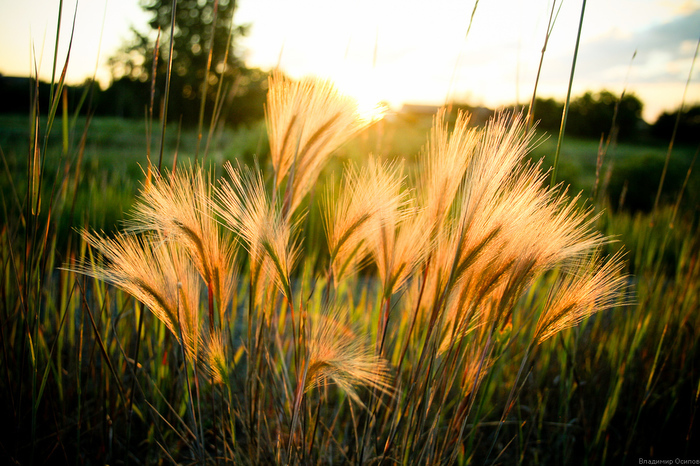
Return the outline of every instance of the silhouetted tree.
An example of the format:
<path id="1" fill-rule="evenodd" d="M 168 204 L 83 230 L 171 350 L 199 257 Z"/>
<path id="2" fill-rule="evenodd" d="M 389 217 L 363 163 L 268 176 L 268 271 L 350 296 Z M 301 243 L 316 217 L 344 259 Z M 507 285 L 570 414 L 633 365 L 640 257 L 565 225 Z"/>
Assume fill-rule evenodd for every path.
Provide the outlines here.
<path id="1" fill-rule="evenodd" d="M 676 136 L 676 142 L 700 144 L 700 104 L 697 104 L 681 112 L 679 124 Z M 666 141 L 670 140 L 677 117 L 678 109 L 671 112 L 663 112 L 652 126 L 651 131 L 653 136 Z"/>
<path id="2" fill-rule="evenodd" d="M 537 127 L 538 129 L 552 133 L 558 133 L 561 122 L 563 107 L 563 103 L 551 98 L 545 99 L 537 98 L 535 102 L 535 110 L 534 121 L 538 122 Z"/>
<path id="3" fill-rule="evenodd" d="M 169 118 L 182 118 L 184 124 L 193 124 L 198 121 L 204 81 L 207 74 L 209 54 L 211 48 L 211 62 L 207 79 L 205 116 L 210 116 L 213 109 L 219 82 L 223 78 L 223 88 L 229 101 L 234 107 L 229 113 L 236 121 L 244 121 L 246 117 L 237 113 L 234 99 L 246 94 L 249 89 L 259 88 L 261 82 L 257 72 L 245 69 L 236 53 L 235 40 L 246 33 L 247 26 L 233 25 L 232 20 L 236 6 L 234 0 L 178 0 L 176 6 L 169 111 Z M 116 84 L 122 77 L 141 84 L 137 93 L 141 95 L 143 89 L 150 89 L 155 59 L 153 35 L 146 35 L 134 30 L 134 39 L 110 60 Z M 159 105 L 165 85 L 165 78 L 168 66 L 172 0 L 140 0 L 141 7 L 152 15 L 149 25 L 152 30 L 162 30 L 156 70 L 157 95 L 155 105 Z M 142 109 L 150 101 L 147 97 L 142 103 Z M 258 118 L 262 114 L 260 109 L 257 114 L 248 116 Z M 126 86 L 121 90 L 126 93 Z"/>
<path id="4" fill-rule="evenodd" d="M 570 105 L 566 133 L 580 137 L 597 138 L 609 134 L 612 128 L 613 118 L 618 97 L 608 91 L 604 90 L 596 94 L 588 92 L 572 101 Z M 618 139 L 629 139 L 636 135 L 642 121 L 641 114 L 644 104 L 633 94 L 625 94 L 619 104 L 618 111 L 615 121 L 615 126 L 618 132 Z"/>
<path id="5" fill-rule="evenodd" d="M 145 110 L 149 100 L 150 87 L 148 83 L 143 82 L 131 79 L 125 76 L 113 81 L 109 88 L 99 93 L 96 108 L 96 114 L 115 116 L 123 118 L 143 118 L 145 114 Z"/>

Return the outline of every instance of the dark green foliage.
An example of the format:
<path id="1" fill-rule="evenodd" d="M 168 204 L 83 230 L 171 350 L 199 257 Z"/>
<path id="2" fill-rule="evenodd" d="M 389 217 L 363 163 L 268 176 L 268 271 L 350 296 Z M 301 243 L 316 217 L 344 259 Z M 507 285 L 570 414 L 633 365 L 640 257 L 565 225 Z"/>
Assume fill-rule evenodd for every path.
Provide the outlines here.
<path id="1" fill-rule="evenodd" d="M 634 212 L 638 211 L 650 212 L 654 205 L 654 201 L 664 164 L 664 157 L 660 154 L 647 154 L 623 159 L 615 165 L 611 176 L 608 190 L 610 202 L 613 207 Z M 683 157 L 674 156 L 670 158 L 661 196 L 661 204 L 671 204 L 675 203 L 688 171 L 690 162 Z M 691 172 L 691 177 L 683 197 L 683 205 L 692 210 L 696 208 L 700 200 L 698 196 L 700 184 L 700 176 Z"/>
<path id="2" fill-rule="evenodd" d="M 143 118 L 146 113 L 149 99 L 150 87 L 148 84 L 139 80 L 133 80 L 126 77 L 122 77 L 114 81 L 110 87 L 100 94 L 96 106 L 96 113 L 102 115 L 108 115 L 123 118 Z"/>
<path id="3" fill-rule="evenodd" d="M 563 103 L 559 102 L 552 98 L 545 99 L 537 98 L 535 104 L 534 121 L 538 122 L 537 124 L 537 128 L 552 134 L 558 133 L 561 123 L 563 107 Z"/>
<path id="4" fill-rule="evenodd" d="M 266 89 L 266 75 L 259 70 L 246 69 L 236 53 L 236 39 L 246 33 L 247 27 L 232 24 L 236 3 L 231 0 L 190 0 L 177 2 L 172 63 L 171 88 L 168 107 L 168 118 L 172 121 L 182 120 L 183 126 L 197 125 L 204 88 L 203 83 L 207 75 L 205 115 L 211 116 L 214 110 L 219 84 L 223 80 L 222 90 L 225 107 L 222 113 L 226 122 L 233 124 L 254 121 L 262 116 L 262 106 Z M 155 58 L 154 42 L 151 36 L 134 31 L 134 38 L 118 54 L 110 59 L 116 87 L 114 95 L 126 109 L 119 107 L 114 114 L 127 116 L 136 115 L 143 116 L 148 106 Z M 171 11 L 172 2 L 168 0 L 141 0 L 141 6 L 146 12 L 154 14 L 148 25 L 155 31 L 161 30 L 160 46 L 155 76 L 154 114 L 157 116 L 160 103 L 163 99 L 169 58 Z M 214 35 L 212 42 L 212 28 L 215 20 Z M 210 48 L 211 52 L 211 63 L 208 69 Z M 123 100 L 134 96 L 137 100 Z"/>
<path id="5" fill-rule="evenodd" d="M 268 83 L 268 73 L 258 69 L 241 68 L 231 93 L 224 104 L 224 108 L 222 112 L 222 120 L 230 125 L 238 125 L 243 123 L 252 124 L 264 117 L 264 109 L 263 104 L 266 98 Z"/>
<path id="6" fill-rule="evenodd" d="M 684 110 L 681 114 L 675 141 L 683 143 L 697 144 L 700 143 L 700 103 Z M 667 111 L 661 114 L 651 128 L 651 132 L 654 137 L 663 140 L 670 140 L 677 117 L 678 109 L 671 112 Z"/>
<path id="7" fill-rule="evenodd" d="M 604 134 L 606 138 L 611 131 L 613 123 L 613 118 L 615 115 L 615 126 L 617 130 L 617 136 L 619 140 L 629 140 L 638 135 L 639 130 L 642 123 L 641 114 L 644 104 L 633 94 L 624 94 L 622 99 L 608 91 L 604 90 L 596 94 L 588 92 L 572 101 L 570 107 L 567 128 L 567 133 L 575 136 L 599 139 Z M 619 100 L 619 104 L 616 117 L 615 108 Z"/>

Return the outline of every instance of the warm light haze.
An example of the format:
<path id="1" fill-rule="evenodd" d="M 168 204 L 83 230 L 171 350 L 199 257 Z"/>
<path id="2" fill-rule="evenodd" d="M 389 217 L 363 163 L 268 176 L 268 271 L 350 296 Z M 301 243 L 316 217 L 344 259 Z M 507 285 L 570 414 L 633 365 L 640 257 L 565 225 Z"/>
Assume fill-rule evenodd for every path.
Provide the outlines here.
<path id="1" fill-rule="evenodd" d="M 449 100 L 493 107 L 530 101 L 552 3 L 547 1 L 485 0 L 478 3 L 468 37 L 467 32 L 475 2 L 447 0 L 430 2 L 387 0 L 366 0 L 350 2 L 259 0 L 241 0 L 236 13 L 235 22 L 251 24 L 250 34 L 237 47 L 248 66 L 271 69 L 277 66 L 291 76 L 315 75 L 331 79 L 344 91 L 354 96 L 369 109 L 381 100 L 396 108 L 405 102 L 441 105 Z M 645 103 L 643 118 L 652 122 L 661 111 L 676 109 L 680 103 L 700 32 L 700 1 L 634 0 L 587 3 L 573 89 L 574 97 L 585 91 L 607 89 L 616 93 L 633 92 Z M 147 17 L 138 7 L 138 0 L 94 0 L 78 2 L 74 41 L 67 75 L 69 83 L 78 83 L 94 75 L 105 87 L 111 78 L 107 60 L 131 35 L 130 26 L 145 32 Z M 59 0 L 0 1 L 0 73 L 11 76 L 29 76 L 35 59 L 42 79 L 50 80 Z M 559 14 L 545 56 L 538 96 L 565 99 L 582 2 L 565 0 Z M 75 7 L 74 1 L 64 1 L 59 47 L 59 71 L 65 58 Z M 697 65 L 686 95 L 686 104 L 700 101 Z"/>

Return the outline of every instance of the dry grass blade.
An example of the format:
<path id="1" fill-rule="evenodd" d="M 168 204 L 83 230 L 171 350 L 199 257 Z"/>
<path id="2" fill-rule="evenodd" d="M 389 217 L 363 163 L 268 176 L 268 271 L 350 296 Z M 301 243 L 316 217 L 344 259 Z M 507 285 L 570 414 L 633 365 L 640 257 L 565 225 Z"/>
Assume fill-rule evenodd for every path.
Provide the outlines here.
<path id="1" fill-rule="evenodd" d="M 96 263 L 82 263 L 75 266 L 74 271 L 108 282 L 129 293 L 149 308 L 158 319 L 162 321 L 179 342 L 180 340 L 179 321 L 187 357 L 193 358 L 197 353 L 200 343 L 200 327 L 199 304 L 200 282 L 196 272 L 182 249 L 173 243 L 156 244 L 146 239 L 132 235 L 120 234 L 113 239 L 106 238 L 95 233 L 83 231 L 82 235 L 85 241 L 102 254 L 102 260 Z"/>
<path id="2" fill-rule="evenodd" d="M 171 20 L 169 32 L 170 32 L 170 43 L 168 57 L 168 62 L 166 76 L 166 83 L 164 99 L 163 101 L 161 135 L 159 155 L 158 171 L 160 174 L 161 170 L 165 143 L 165 138 L 168 115 L 168 109 L 172 71 L 172 67 L 174 55 L 175 29 L 176 19 L 177 0 L 173 0 L 170 8 Z"/>
<path id="3" fill-rule="evenodd" d="M 332 152 L 340 145 L 359 131 L 371 124 L 373 120 L 360 117 L 356 100 L 342 94 L 328 81 L 308 78 L 300 81 L 293 81 L 277 73 L 270 77 L 266 113 L 272 163 L 275 174 L 275 188 L 279 189 L 286 177 L 288 183 L 285 198 L 285 206 L 290 212 L 294 210 L 316 180 L 321 169 Z"/>
<path id="4" fill-rule="evenodd" d="M 135 205 L 130 227 L 131 231 L 158 231 L 170 240 L 179 242 L 185 247 L 198 271 L 216 298 L 221 314 L 225 311 L 231 299 L 235 281 L 235 275 L 233 265 L 235 253 L 235 243 L 221 233 L 216 219 L 210 195 L 211 184 L 205 177 L 200 168 L 188 168 L 161 177 L 157 175 L 151 185 L 144 188 L 139 200 Z"/>
<path id="5" fill-rule="evenodd" d="M 377 389 L 383 392 L 388 392 L 390 388 L 388 368 L 386 363 L 375 355 L 371 348 L 366 345 L 343 323 L 342 314 L 338 312 L 317 315 L 311 326 L 310 336 L 307 342 L 307 374 L 304 386 L 304 393 L 328 381 L 333 382 L 347 394 L 357 404 L 364 406 L 356 390 L 359 385 Z"/>

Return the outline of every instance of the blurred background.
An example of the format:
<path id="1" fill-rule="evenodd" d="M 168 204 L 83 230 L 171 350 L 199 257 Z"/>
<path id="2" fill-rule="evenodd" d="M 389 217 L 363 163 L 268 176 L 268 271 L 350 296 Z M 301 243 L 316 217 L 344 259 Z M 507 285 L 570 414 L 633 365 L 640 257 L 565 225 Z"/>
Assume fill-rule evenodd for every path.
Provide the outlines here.
<path id="1" fill-rule="evenodd" d="M 255 99 L 256 89 L 264 79 L 259 75 L 277 67 L 294 78 L 310 74 L 330 78 L 344 91 L 367 103 L 386 102 L 399 111 L 404 103 L 437 106 L 452 102 L 491 108 L 529 103 L 553 6 L 549 1 L 525 2 L 506 0 L 487 2 L 442 1 L 430 2 L 385 0 L 352 2 L 219 0 L 213 71 L 222 64 L 229 25 L 235 23 L 226 74 L 241 75 L 235 93 Z M 572 95 L 607 90 L 618 96 L 625 89 L 643 103 L 641 118 L 652 125 L 663 111 L 673 111 L 680 103 L 700 31 L 700 1 L 618 0 L 611 2 L 589 2 L 586 10 Z M 74 0 L 64 1 L 58 44 L 58 74 L 71 44 L 70 62 L 66 70 L 66 82 L 77 87 L 89 80 L 98 81 L 101 98 L 95 110 L 102 114 L 141 117 L 147 98 L 138 99 L 140 88 L 148 89 L 158 26 L 168 33 L 171 1 L 138 0 L 81 2 L 76 10 Z M 8 78 L 38 75 L 41 80 L 51 81 L 59 2 L 55 0 L 30 0 L 23 2 L 2 0 L 0 20 L 0 71 L 3 76 L 3 113 L 19 110 L 28 100 L 8 91 Z M 173 85 L 173 102 L 196 99 L 198 86 L 187 86 L 206 65 L 210 27 L 215 1 L 178 1 L 174 68 L 183 85 Z M 558 2 L 542 68 L 537 95 L 562 101 L 565 97 L 581 7 L 580 2 Z M 229 115 L 232 123 L 246 119 L 241 114 L 254 110 L 241 105 Z M 159 74 L 167 61 L 167 40 L 162 36 Z M 687 102 L 700 101 L 700 86 L 689 87 Z M 173 106 L 173 115 L 188 115 L 177 105 Z"/>
<path id="2" fill-rule="evenodd" d="M 338 160 L 364 157 L 368 153 L 411 160 L 420 152 L 433 116 L 441 106 L 472 113 L 472 124 L 481 124 L 498 109 L 528 110 L 533 101 L 537 130 L 546 135 L 532 155 L 550 165 L 555 148 L 551 136 L 559 133 L 581 16 L 581 2 L 499 0 L 486 2 L 377 0 L 352 2 L 253 0 L 178 0 L 166 131 L 160 139 L 152 127 L 162 122 L 170 42 L 171 0 L 89 1 L 30 0 L 23 2 L 0 0 L 0 140 L 11 168 L 24 171 L 20 162 L 29 149 L 30 130 L 25 117 L 35 101 L 40 114 L 49 114 L 54 82 L 64 77 L 63 100 L 74 120 L 62 138 L 48 138 L 47 152 L 67 153 L 66 144 L 78 147 L 84 132 L 84 166 L 97 173 L 109 166 L 109 187 L 141 179 L 143 167 L 161 139 L 167 163 L 205 153 L 216 163 L 240 158 L 249 163 L 265 157 L 264 107 L 268 74 L 274 69 L 295 78 L 311 75 L 327 78 L 370 111 L 380 104 L 390 109 L 384 122 L 338 152 Z M 588 2 L 583 20 L 559 176 L 577 192 L 583 190 L 609 201 L 612 207 L 649 211 L 656 193 L 648 184 L 657 184 L 677 117 L 676 147 L 661 194 L 678 193 L 691 163 L 700 130 L 700 86 L 693 63 L 700 35 L 700 1 L 618 0 L 611 2 Z M 135 191 L 115 193 L 114 207 L 93 214 L 98 224 L 110 229 Z M 700 181 L 695 173 L 688 181 L 684 205 L 696 211 Z M 601 140 L 610 152 L 604 161 L 600 156 Z"/>

